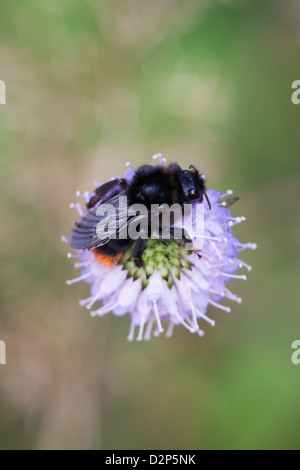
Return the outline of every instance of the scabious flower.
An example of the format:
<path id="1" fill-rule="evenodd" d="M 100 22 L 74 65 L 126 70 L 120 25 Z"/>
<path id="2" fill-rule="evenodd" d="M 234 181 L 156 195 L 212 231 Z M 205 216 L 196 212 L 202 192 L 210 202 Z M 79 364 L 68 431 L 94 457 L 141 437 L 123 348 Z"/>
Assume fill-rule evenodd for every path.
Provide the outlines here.
<path id="1" fill-rule="evenodd" d="M 238 269 L 245 268 L 248 272 L 252 268 L 238 258 L 239 253 L 247 249 L 256 249 L 256 244 L 242 243 L 232 235 L 232 227 L 244 221 L 244 217 L 233 217 L 228 207 L 227 196 L 233 195 L 230 190 L 223 194 L 210 188 L 207 192 L 211 205 L 211 210 L 204 204 L 204 230 L 202 234 L 203 244 L 200 250 L 189 250 L 182 244 L 175 240 L 148 239 L 143 256 L 144 267 L 138 268 L 134 263 L 131 249 L 125 253 L 119 263 L 113 266 L 104 266 L 99 264 L 92 250 L 79 250 L 74 254 L 68 253 L 68 258 L 76 258 L 75 267 L 81 269 L 81 275 L 74 279 L 67 281 L 67 285 L 83 281 L 91 286 L 90 297 L 80 301 L 80 305 L 84 306 L 91 311 L 91 316 L 102 316 L 110 312 L 117 316 L 128 314 L 131 320 L 128 340 L 149 340 L 153 331 L 155 337 L 165 331 L 167 337 L 171 336 L 175 325 L 182 325 L 191 332 L 203 336 L 202 324 L 215 325 L 215 321 L 206 314 L 209 305 L 229 313 L 231 308 L 220 303 L 225 299 L 240 303 L 241 299 L 229 290 L 226 284 L 235 279 L 247 280 L 245 274 L 234 274 Z M 129 184 L 135 173 L 129 162 L 125 177 Z M 164 165 L 166 161 L 160 154 L 153 157 L 152 164 Z M 70 207 L 77 209 L 80 216 L 87 210 L 84 205 L 72 203 Z M 88 202 L 94 193 L 78 194 Z"/>

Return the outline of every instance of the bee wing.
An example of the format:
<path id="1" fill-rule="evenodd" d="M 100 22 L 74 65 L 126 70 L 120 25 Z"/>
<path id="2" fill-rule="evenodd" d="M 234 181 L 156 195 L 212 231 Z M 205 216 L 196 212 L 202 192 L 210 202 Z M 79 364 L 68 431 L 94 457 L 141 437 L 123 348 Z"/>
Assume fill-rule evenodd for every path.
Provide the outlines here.
<path id="1" fill-rule="evenodd" d="M 116 239 L 120 233 L 126 229 L 132 223 L 139 223 L 146 215 L 136 215 L 132 216 L 128 215 L 127 206 L 120 206 L 120 196 L 127 194 L 123 191 L 98 206 L 90 209 L 75 225 L 69 237 L 69 243 L 72 248 L 77 249 L 89 249 L 105 245 L 112 239 Z M 110 208 L 109 212 L 105 211 L 106 206 Z"/>
<path id="2" fill-rule="evenodd" d="M 74 227 L 72 231 L 69 236 L 68 240 L 71 247 L 78 250 L 91 248 L 97 246 L 97 239 L 96 230 L 97 224 L 101 221 L 101 217 L 96 215 L 96 209 L 93 208 L 83 216 L 76 222 Z"/>
<path id="3" fill-rule="evenodd" d="M 110 199 L 115 195 L 121 192 L 125 188 L 127 184 L 125 179 L 120 178 L 116 178 L 103 184 L 95 189 L 94 194 L 90 199 L 87 204 L 87 208 L 90 209 L 93 207 L 101 200 L 102 204 L 106 200 Z"/>
<path id="4" fill-rule="evenodd" d="M 225 205 L 224 203 L 224 207 L 228 208 L 232 206 L 234 204 L 239 200 L 239 197 L 231 197 L 233 198 L 229 198 L 224 201 L 227 204 Z"/>

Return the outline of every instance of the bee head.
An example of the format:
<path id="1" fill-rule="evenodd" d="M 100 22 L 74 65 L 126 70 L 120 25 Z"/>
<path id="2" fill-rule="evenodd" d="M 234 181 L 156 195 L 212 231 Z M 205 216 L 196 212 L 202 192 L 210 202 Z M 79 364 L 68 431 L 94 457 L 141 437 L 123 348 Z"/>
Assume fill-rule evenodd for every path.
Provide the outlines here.
<path id="1" fill-rule="evenodd" d="M 205 186 L 204 179 L 199 173 L 197 169 L 192 165 L 189 170 L 183 170 L 178 173 L 178 177 L 182 192 L 184 200 L 184 202 L 189 202 L 198 200 L 202 202 L 205 191 Z"/>

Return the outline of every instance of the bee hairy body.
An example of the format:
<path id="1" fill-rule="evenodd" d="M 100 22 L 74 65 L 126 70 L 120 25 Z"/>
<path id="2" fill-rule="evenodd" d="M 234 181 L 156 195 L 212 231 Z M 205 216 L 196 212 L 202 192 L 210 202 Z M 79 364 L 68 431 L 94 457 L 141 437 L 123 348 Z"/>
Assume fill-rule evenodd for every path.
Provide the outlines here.
<path id="1" fill-rule="evenodd" d="M 103 204 L 113 204 L 119 211 L 119 196 L 127 196 L 128 207 L 137 204 L 143 204 L 148 212 L 148 219 L 150 224 L 152 205 L 160 206 L 165 205 L 171 207 L 174 203 L 182 206 L 187 203 L 202 202 L 205 196 L 210 207 L 206 192 L 204 178 L 192 164 L 189 170 L 182 170 L 178 164 L 171 164 L 167 167 L 161 166 L 143 165 L 137 169 L 133 177 L 132 181 L 128 182 L 124 179 L 114 179 L 97 188 L 87 204 L 87 212 L 76 224 L 69 237 L 70 245 L 75 249 L 89 249 L 93 251 L 98 261 L 107 266 L 111 266 L 117 263 L 128 249 L 134 245 L 133 257 L 135 264 L 139 267 L 143 265 L 142 255 L 145 247 L 146 239 L 142 237 L 135 239 L 120 237 L 118 231 L 113 238 L 107 237 L 103 243 L 97 236 L 97 225 L 100 220 L 96 209 Z M 127 227 L 133 222 L 133 218 L 128 217 Z M 186 241 L 184 235 L 182 240 Z"/>

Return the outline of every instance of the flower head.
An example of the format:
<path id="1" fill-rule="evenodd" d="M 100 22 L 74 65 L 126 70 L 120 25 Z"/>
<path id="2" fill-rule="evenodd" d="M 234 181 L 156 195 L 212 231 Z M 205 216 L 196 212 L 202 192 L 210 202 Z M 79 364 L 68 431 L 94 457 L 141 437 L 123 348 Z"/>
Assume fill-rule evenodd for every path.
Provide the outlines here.
<path id="1" fill-rule="evenodd" d="M 203 336 L 202 324 L 215 325 L 215 321 L 207 316 L 208 305 L 229 313 L 231 308 L 220 303 L 225 299 L 241 303 L 241 299 L 230 291 L 226 284 L 236 278 L 246 280 L 245 274 L 235 274 L 238 269 L 244 268 L 250 272 L 252 268 L 238 258 L 240 252 L 248 248 L 255 249 L 257 245 L 249 243 L 244 244 L 232 235 L 232 227 L 246 219 L 242 217 L 233 217 L 228 207 L 238 198 L 225 199 L 233 194 L 231 190 L 223 194 L 214 190 L 208 190 L 207 193 L 211 206 L 203 204 L 204 227 L 201 233 L 195 231 L 193 215 L 201 202 L 194 202 L 190 216 L 185 217 L 184 223 L 194 248 L 190 250 L 185 243 L 173 239 L 147 238 L 143 256 L 143 266 L 137 267 L 133 259 L 133 248 L 128 249 L 116 265 L 111 266 L 100 264 L 93 250 L 77 250 L 76 254 L 67 254 L 71 258 L 78 258 L 75 267 L 81 269 L 81 276 L 66 282 L 70 285 L 80 280 L 91 285 L 91 295 L 79 303 L 91 311 L 92 316 L 102 316 L 110 312 L 117 316 L 129 314 L 131 322 L 128 340 L 150 339 L 152 333 L 156 336 L 160 335 L 166 327 L 166 337 L 171 336 L 175 325 L 182 325 L 191 332 Z M 135 174 L 135 171 L 128 162 L 129 169 L 125 174 L 125 181 L 130 184 Z M 165 165 L 165 159 L 160 155 L 155 155 L 151 164 Z M 87 209 L 79 203 L 70 205 L 83 215 Z M 94 193 L 78 194 L 88 203 Z"/>

